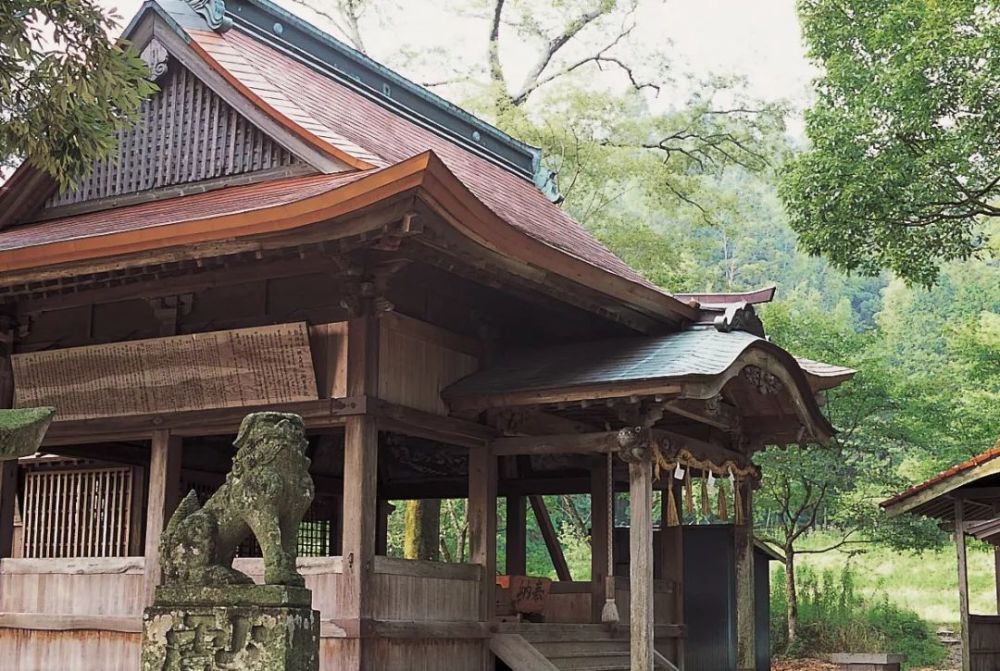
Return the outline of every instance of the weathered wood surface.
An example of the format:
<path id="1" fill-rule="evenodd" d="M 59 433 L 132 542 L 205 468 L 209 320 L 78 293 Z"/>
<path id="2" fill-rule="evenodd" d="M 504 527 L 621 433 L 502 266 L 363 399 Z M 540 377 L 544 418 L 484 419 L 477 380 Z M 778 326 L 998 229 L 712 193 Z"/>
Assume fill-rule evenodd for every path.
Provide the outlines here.
<path id="1" fill-rule="evenodd" d="M 967 557 L 964 524 L 964 501 L 960 499 L 954 502 L 954 520 L 955 524 L 954 539 L 956 547 L 960 616 L 960 623 L 962 646 L 962 671 L 971 671 L 971 647 Z"/>
<path id="2" fill-rule="evenodd" d="M 389 312 L 378 320 L 381 330 L 378 395 L 381 399 L 428 412 L 443 415 L 449 414 L 448 408 L 439 395 L 443 388 L 478 369 L 480 348 L 477 342 L 423 322 Z"/>
<path id="3" fill-rule="evenodd" d="M 14 553 L 14 520 L 16 513 L 16 500 L 18 485 L 18 465 L 16 460 L 0 462 L 0 558 L 11 557 Z M 14 380 L 12 358 L 14 343 L 14 333 L 12 321 L 5 315 L 0 315 L 0 409 L 8 409 L 14 406 Z"/>
<path id="4" fill-rule="evenodd" d="M 180 438 L 171 434 L 168 430 L 159 430 L 154 433 L 151 443 L 147 508 L 146 512 L 144 600 L 147 605 L 152 603 L 155 587 L 159 584 L 161 576 L 159 545 L 161 534 L 180 501 L 180 487 L 183 446 Z"/>
<path id="5" fill-rule="evenodd" d="M 756 667 L 756 617 L 755 600 L 754 541 L 752 525 L 752 488 L 749 481 L 740 483 L 736 488 L 736 496 L 741 496 L 744 515 L 744 523 L 734 525 L 735 542 L 734 547 L 736 565 L 735 570 L 736 629 L 736 658 L 738 671 L 755 671 Z"/>
<path id="6" fill-rule="evenodd" d="M 306 323 L 296 323 L 158 338 L 13 355 L 17 407 L 57 406 L 56 422 L 78 419 L 231 407 L 313 400 L 318 398 Z"/>
<path id="7" fill-rule="evenodd" d="M 986 615 L 970 615 L 969 619 L 970 629 L 970 646 L 971 652 L 970 667 L 971 671 L 995 671 L 1000 668 L 1000 616 Z"/>
<path id="8" fill-rule="evenodd" d="M 0 613 L 29 613 L 55 615 L 140 616 L 144 605 L 143 574 L 137 567 L 142 558 L 123 558 L 112 560 L 86 560 L 76 560 L 63 572 L 56 572 L 53 563 L 58 560 L 4 560 L 0 572 Z M 31 572 L 33 563 L 37 565 L 37 572 Z"/>
<path id="9" fill-rule="evenodd" d="M 653 671 L 654 627 L 653 585 L 652 490 L 652 464 L 648 459 L 629 462 L 630 498 L 630 571 L 629 580 L 630 602 L 630 654 L 632 671 Z"/>
<path id="10" fill-rule="evenodd" d="M 0 629 L 0 660 L 16 660 L 16 666 L 10 667 L 25 671 L 106 671 L 111 669 L 129 671 L 136 668 L 139 657 L 141 634 L 102 630 L 45 631 L 22 629 Z"/>
<path id="11" fill-rule="evenodd" d="M 514 671 L 559 671 L 559 669 L 534 646 L 518 634 L 496 634 L 490 640 L 490 650 Z"/>
<path id="12" fill-rule="evenodd" d="M 347 396 L 348 322 L 335 322 L 309 326 L 309 336 L 317 387 L 320 398 L 341 398 Z"/>

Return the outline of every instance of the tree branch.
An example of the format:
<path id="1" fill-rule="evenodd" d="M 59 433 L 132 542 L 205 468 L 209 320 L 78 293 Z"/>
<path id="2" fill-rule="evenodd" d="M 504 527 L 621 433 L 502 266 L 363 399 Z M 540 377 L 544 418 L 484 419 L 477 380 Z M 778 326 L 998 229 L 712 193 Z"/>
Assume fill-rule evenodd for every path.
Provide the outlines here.
<path id="1" fill-rule="evenodd" d="M 499 55 L 499 33 L 505 0 L 495 0 L 492 19 L 490 24 L 490 28 L 488 46 L 488 62 L 491 81 L 500 87 L 504 94 L 508 94 L 507 85 Z"/>

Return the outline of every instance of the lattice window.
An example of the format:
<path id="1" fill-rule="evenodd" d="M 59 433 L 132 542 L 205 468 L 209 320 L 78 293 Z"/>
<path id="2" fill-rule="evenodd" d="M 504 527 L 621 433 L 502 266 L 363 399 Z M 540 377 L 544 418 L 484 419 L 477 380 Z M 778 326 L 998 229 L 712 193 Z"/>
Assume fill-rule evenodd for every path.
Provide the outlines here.
<path id="1" fill-rule="evenodd" d="M 133 538 L 133 499 L 134 470 L 130 467 L 79 470 L 29 471 L 25 477 L 23 526 L 24 558 L 106 557 L 128 556 Z"/>

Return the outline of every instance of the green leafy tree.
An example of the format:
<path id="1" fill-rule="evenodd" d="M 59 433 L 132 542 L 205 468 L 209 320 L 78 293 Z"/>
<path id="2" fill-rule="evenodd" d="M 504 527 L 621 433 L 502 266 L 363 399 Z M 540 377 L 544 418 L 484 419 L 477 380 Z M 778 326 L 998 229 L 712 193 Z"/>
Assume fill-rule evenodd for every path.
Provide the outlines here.
<path id="1" fill-rule="evenodd" d="M 156 88 L 147 79 L 148 69 L 128 45 L 113 43 L 108 36 L 118 17 L 107 15 L 95 0 L 5 0 L 0 6 L 0 161 L 7 165 L 23 159 L 50 174 L 62 186 L 67 186 L 85 173 L 94 160 L 107 156 L 116 146 L 117 131 L 133 122 L 143 99 Z"/>
<path id="2" fill-rule="evenodd" d="M 815 84 L 817 100 L 806 116 L 806 131 L 812 147 L 794 158 L 784 173 L 781 192 L 803 247 L 811 254 L 824 254 L 839 268 L 873 275 L 886 267 L 911 283 L 930 285 L 936 280 L 941 262 L 966 259 L 985 248 L 981 219 L 1000 216 L 996 200 L 1000 192 L 1000 55 L 994 46 L 1000 41 L 1000 5 L 990 0 L 799 0 L 799 11 L 810 56 L 824 71 Z"/>
<path id="3" fill-rule="evenodd" d="M 818 308 L 817 296 L 809 291 L 767 309 L 766 323 L 775 342 L 800 355 L 852 366 L 859 370 L 853 381 L 827 393 L 826 411 L 838 432 L 830 445 L 773 446 L 754 457 L 763 472 L 762 486 L 756 503 L 758 519 L 771 520 L 758 533 L 782 548 L 785 568 L 786 612 L 785 617 L 787 646 L 795 646 L 798 632 L 797 557 L 834 551 L 858 552 L 862 546 L 889 532 L 900 543 L 917 550 L 940 544 L 941 534 L 932 526 L 907 520 L 890 526 L 879 513 L 877 503 L 904 485 L 898 474 L 891 436 L 893 419 L 900 410 L 888 388 L 895 374 L 880 358 L 877 351 L 878 333 L 857 331 L 849 304 L 845 300 L 833 311 Z M 826 546 L 803 548 L 800 541 L 821 526 L 829 533 L 830 541 Z"/>

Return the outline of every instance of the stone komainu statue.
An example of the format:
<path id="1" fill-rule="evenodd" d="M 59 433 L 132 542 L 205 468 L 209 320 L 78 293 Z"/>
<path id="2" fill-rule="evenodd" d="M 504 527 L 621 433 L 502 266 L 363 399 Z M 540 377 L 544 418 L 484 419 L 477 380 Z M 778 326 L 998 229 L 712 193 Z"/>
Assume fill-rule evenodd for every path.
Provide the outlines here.
<path id="1" fill-rule="evenodd" d="M 309 472 L 310 461 L 305 452 L 307 444 L 302 419 L 298 415 L 274 412 L 261 412 L 248 415 L 242 422 L 234 444 L 237 449 L 232 468 L 223 485 L 200 507 L 194 490 L 180 503 L 161 537 L 160 550 L 164 584 L 211 585 L 251 583 L 251 578 L 231 567 L 238 545 L 253 533 L 261 547 L 265 568 L 264 581 L 268 584 L 303 586 L 303 579 L 296 569 L 298 527 L 314 496 L 314 487 Z"/>

